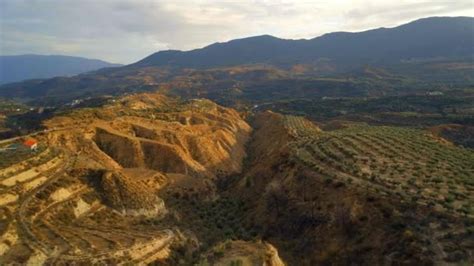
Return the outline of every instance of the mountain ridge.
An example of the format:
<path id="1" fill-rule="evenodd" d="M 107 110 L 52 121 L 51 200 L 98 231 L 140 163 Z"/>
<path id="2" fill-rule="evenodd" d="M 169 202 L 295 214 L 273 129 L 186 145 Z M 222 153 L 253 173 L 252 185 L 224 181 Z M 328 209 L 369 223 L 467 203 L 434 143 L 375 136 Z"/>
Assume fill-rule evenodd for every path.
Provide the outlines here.
<path id="1" fill-rule="evenodd" d="M 368 59 L 374 61 L 385 61 L 396 62 L 400 60 L 413 57 L 418 58 L 438 56 L 443 56 L 447 57 L 473 55 L 474 39 L 471 35 L 474 31 L 474 17 L 430 17 L 417 20 L 392 28 L 380 28 L 357 32 L 334 32 L 310 39 L 293 40 L 289 39 L 282 39 L 269 35 L 262 35 L 236 39 L 225 42 L 218 42 L 201 48 L 188 51 L 182 51 L 170 50 L 157 52 L 131 65 L 136 66 L 159 66 L 174 65 L 184 67 L 208 68 L 212 67 L 227 66 L 249 63 L 262 63 L 285 64 L 297 62 L 310 62 L 325 57 L 338 61 L 353 63 L 366 63 Z"/>
<path id="2" fill-rule="evenodd" d="M 4 55 L 0 56 L 0 84 L 23 81 L 25 80 L 34 79 L 51 78 L 61 76 L 68 76 L 75 75 L 95 70 L 106 67 L 113 67 L 122 66 L 119 64 L 114 64 L 102 60 L 79 57 L 75 56 L 55 55 L 21 54 L 23 55 Z"/>
<path id="3" fill-rule="evenodd" d="M 338 96 L 328 89 L 326 84 L 322 87 L 310 84 L 311 79 L 319 78 L 337 80 L 346 80 L 367 66 L 388 70 L 392 75 L 400 76 L 397 85 L 386 79 L 372 79 L 367 83 L 364 76 L 355 76 L 359 82 L 352 83 L 350 91 L 344 90 L 343 95 L 354 95 L 354 91 L 366 91 L 368 95 L 392 92 L 402 86 L 413 92 L 416 88 L 438 80 L 446 84 L 470 84 L 473 72 L 467 67 L 446 69 L 438 66 L 437 71 L 424 63 L 430 64 L 441 63 L 453 65 L 472 65 L 474 57 L 474 17 L 437 17 L 423 19 L 392 28 L 382 28 L 356 33 L 335 32 L 311 39 L 293 40 L 286 40 L 267 35 L 238 39 L 223 43 L 215 43 L 202 48 L 189 51 L 168 50 L 155 53 L 133 64 L 115 68 L 104 68 L 72 77 L 59 77 L 42 80 L 30 80 L 0 86 L 0 97 L 20 99 L 45 103 L 63 103 L 87 96 L 116 95 L 141 91 L 162 90 L 179 94 L 179 87 L 200 86 L 196 82 L 187 84 L 184 80 L 202 78 L 200 82 L 207 82 L 206 92 L 214 91 L 211 98 L 219 101 L 218 96 L 233 86 L 254 86 L 256 90 L 252 95 L 253 101 L 261 88 L 271 88 L 273 94 L 277 84 L 284 84 L 284 78 L 317 89 L 327 91 L 319 96 Z M 247 69 L 246 79 L 241 80 L 232 73 L 241 72 L 242 68 Z M 186 92 L 187 96 L 194 95 L 195 89 Z M 284 95 L 287 88 L 279 86 L 281 91 Z M 260 66 L 259 69 L 247 68 L 250 66 Z M 330 85 L 338 87 L 341 82 Z M 368 87 L 379 88 L 374 90 Z"/>

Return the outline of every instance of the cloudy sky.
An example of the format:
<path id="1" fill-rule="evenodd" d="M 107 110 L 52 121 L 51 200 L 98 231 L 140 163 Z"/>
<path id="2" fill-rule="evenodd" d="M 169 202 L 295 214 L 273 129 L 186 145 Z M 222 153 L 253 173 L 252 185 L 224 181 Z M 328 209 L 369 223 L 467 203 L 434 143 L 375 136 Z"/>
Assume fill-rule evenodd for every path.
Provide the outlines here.
<path id="1" fill-rule="evenodd" d="M 392 27 L 419 18 L 433 16 L 474 16 L 474 0 L 409 1 L 405 0 L 315 0 L 311 1 L 261 0 L 223 0 L 219 1 L 209 0 L 192 1 L 178 0 L 0 0 L 0 55 L 7 55 L 33 53 L 38 54 L 56 54 L 71 55 L 102 59 L 116 63 L 132 63 L 156 51 L 168 49 L 187 50 L 202 47 L 211 43 L 227 41 L 232 39 L 257 35 L 268 34 L 283 38 L 310 38 L 334 31 L 358 31 L 380 27 Z"/>

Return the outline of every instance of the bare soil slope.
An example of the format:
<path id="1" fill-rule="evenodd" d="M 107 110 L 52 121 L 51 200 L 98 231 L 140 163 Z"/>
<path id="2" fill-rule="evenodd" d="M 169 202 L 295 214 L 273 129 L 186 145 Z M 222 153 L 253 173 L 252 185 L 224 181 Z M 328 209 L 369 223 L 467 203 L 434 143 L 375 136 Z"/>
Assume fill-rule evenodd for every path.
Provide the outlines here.
<path id="1" fill-rule="evenodd" d="M 244 144 L 247 140 L 251 129 L 240 117 L 238 113 L 232 110 L 221 107 L 207 100 L 194 100 L 179 104 L 172 99 L 168 99 L 161 95 L 147 94 L 128 96 L 117 103 L 100 109 L 83 109 L 62 117 L 56 117 L 46 123 L 51 128 L 60 127 L 71 128 L 66 131 L 60 131 L 51 135 L 51 142 L 58 145 L 65 146 L 76 151 L 85 151 L 94 155 L 109 166 L 128 168 L 149 168 L 165 173 L 176 173 L 215 177 L 240 172 L 242 167 L 242 160 L 245 156 Z"/>

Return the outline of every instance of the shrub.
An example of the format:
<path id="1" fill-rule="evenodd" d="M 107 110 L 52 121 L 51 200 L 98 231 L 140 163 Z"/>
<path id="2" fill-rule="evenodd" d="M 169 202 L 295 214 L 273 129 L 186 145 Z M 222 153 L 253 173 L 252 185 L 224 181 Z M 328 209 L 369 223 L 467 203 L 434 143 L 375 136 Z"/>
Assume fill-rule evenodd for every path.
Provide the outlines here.
<path id="1" fill-rule="evenodd" d="M 214 250 L 213 255 L 218 258 L 222 257 L 224 256 L 224 252 L 221 250 Z"/>
<path id="2" fill-rule="evenodd" d="M 449 203 L 453 202 L 455 198 L 452 194 L 448 194 L 445 198 L 445 200 L 448 204 Z"/>
<path id="3" fill-rule="evenodd" d="M 332 177 L 328 176 L 324 176 L 323 179 L 325 184 L 329 184 L 332 183 L 333 179 L 332 181 Z"/>
<path id="4" fill-rule="evenodd" d="M 242 266 L 243 264 L 243 262 L 239 259 L 235 260 L 236 261 L 232 260 L 230 263 L 231 266 Z"/>

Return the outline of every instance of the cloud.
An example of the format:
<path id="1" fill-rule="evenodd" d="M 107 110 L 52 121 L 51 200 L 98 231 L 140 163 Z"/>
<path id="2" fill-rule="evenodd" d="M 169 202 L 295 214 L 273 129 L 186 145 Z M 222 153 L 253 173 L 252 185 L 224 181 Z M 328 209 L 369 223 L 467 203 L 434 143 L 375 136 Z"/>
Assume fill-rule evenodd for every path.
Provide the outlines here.
<path id="1" fill-rule="evenodd" d="M 64 54 L 103 59 L 113 62 L 131 63 L 159 50 L 168 49 L 182 49 L 187 50 L 201 47 L 215 42 L 255 35 L 268 34 L 283 38 L 311 38 L 331 31 L 357 31 L 380 27 L 392 27 L 421 17 L 445 15 L 474 15 L 474 5 L 471 0 L 443 1 L 405 1 L 334 0 L 330 1 L 240 0 L 221 1 L 207 0 L 186 1 L 182 0 L 79 0 L 1 0 L 0 5 L 0 54 L 38 53 L 43 54 Z"/>
<path id="2" fill-rule="evenodd" d="M 392 1 L 384 5 L 378 5 L 373 2 L 368 2 L 363 6 L 352 9 L 345 13 L 345 17 L 350 27 L 351 23 L 356 28 L 366 28 L 372 26 L 376 23 L 387 26 L 395 26 L 401 23 L 407 22 L 414 19 L 423 17 L 439 15 L 474 15 L 474 3 L 471 1 L 406 1 Z"/>

